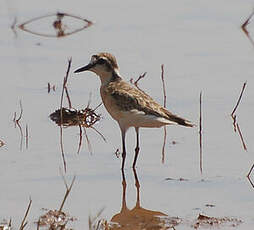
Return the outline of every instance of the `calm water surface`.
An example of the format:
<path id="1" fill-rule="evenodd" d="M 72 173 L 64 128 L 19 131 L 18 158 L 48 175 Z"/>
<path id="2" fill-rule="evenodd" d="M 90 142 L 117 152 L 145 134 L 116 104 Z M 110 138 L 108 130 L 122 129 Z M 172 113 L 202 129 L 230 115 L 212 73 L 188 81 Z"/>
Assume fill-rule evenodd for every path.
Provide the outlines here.
<path id="1" fill-rule="evenodd" d="M 139 86 L 162 104 L 163 100 L 160 66 L 164 63 L 167 98 L 167 107 L 172 111 L 198 124 L 199 114 L 199 92 L 203 91 L 203 176 L 199 172 L 199 149 L 198 128 L 168 127 L 165 157 L 165 163 L 161 164 L 163 136 L 163 129 L 141 129 L 141 150 L 136 173 L 140 186 L 139 191 L 131 165 L 134 156 L 135 140 L 134 130 L 130 130 L 127 135 L 127 159 L 125 172 L 126 188 L 122 186 L 121 161 L 114 154 L 117 148 L 121 148 L 120 133 L 117 123 L 113 121 L 102 106 L 97 110 L 104 118 L 94 126 L 108 139 L 106 143 L 92 130 L 87 130 L 94 153 L 90 154 L 85 141 L 79 155 L 76 154 L 79 138 L 79 128 L 64 128 L 64 146 L 67 164 L 66 178 L 70 181 L 73 175 L 78 176 L 63 210 L 78 218 L 72 226 L 76 229 L 87 229 L 89 215 L 95 216 L 101 208 L 105 208 L 101 217 L 109 220 L 122 211 L 124 197 L 128 210 L 135 210 L 137 203 L 151 213 L 162 213 L 172 217 L 179 217 L 184 220 L 179 229 L 189 229 L 199 214 L 217 217 L 232 217 L 240 219 L 244 222 L 233 229 L 248 229 L 253 226 L 254 190 L 245 177 L 254 161 L 253 128 L 250 122 L 253 118 L 254 79 L 253 81 L 254 48 L 239 27 L 251 12 L 254 2 L 249 0 L 217 1 L 162 1 L 158 2 L 138 1 L 107 1 L 103 2 L 91 1 L 47 1 L 13 0 L 0 3 L 1 49 L 1 73 L 0 96 L 1 113 L 0 126 L 0 138 L 7 144 L 0 148 L 0 181 L 1 185 L 0 206 L 0 219 L 12 217 L 14 227 L 17 228 L 22 220 L 30 195 L 33 201 L 28 219 L 31 229 L 41 213 L 41 208 L 58 209 L 65 192 L 65 187 L 59 172 L 62 163 L 59 139 L 59 129 L 47 116 L 60 106 L 61 87 L 67 66 L 67 59 L 72 56 L 72 64 L 68 87 L 74 108 L 85 108 L 92 92 L 92 108 L 101 102 L 99 94 L 99 79 L 93 73 L 73 74 L 74 69 L 88 63 L 91 55 L 103 51 L 113 53 L 117 58 L 121 73 L 125 79 L 136 78 L 142 73 L 147 72 L 146 78 L 140 81 Z M 58 39 L 35 36 L 17 29 L 17 37 L 10 28 L 16 16 L 18 24 L 36 16 L 62 11 L 84 17 L 96 23 L 90 28 L 74 35 Z M 248 151 L 244 151 L 238 134 L 234 133 L 230 114 L 237 100 L 242 86 L 246 80 L 247 86 L 236 114 Z M 19 100 L 23 101 L 23 114 L 20 123 L 24 131 L 27 123 L 29 131 L 29 145 L 27 150 L 24 139 L 20 150 L 20 133 L 12 121 L 14 112 L 20 113 Z M 56 92 L 47 93 L 47 82 L 56 85 Z M 250 35 L 254 34 L 254 26 L 252 21 L 249 26 Z M 189 179 L 183 182 L 178 178 Z"/>

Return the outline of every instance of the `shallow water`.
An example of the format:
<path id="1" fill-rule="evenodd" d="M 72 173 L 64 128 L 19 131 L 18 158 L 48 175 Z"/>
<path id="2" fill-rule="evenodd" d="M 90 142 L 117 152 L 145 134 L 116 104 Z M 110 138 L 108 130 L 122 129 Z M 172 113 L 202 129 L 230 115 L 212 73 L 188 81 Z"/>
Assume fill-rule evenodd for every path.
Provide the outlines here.
<path id="1" fill-rule="evenodd" d="M 163 129 L 141 129 L 141 150 L 137 165 L 137 174 L 140 185 L 140 203 L 143 208 L 164 213 L 171 217 L 182 217 L 181 229 L 191 229 L 191 225 L 199 213 L 216 217 L 234 217 L 244 221 L 236 229 L 248 229 L 253 226 L 254 190 L 245 177 L 254 161 L 253 152 L 253 130 L 250 122 L 254 114 L 253 101 L 254 96 L 253 81 L 254 48 L 240 27 L 251 12 L 254 1 L 200 1 L 163 1 L 159 2 L 135 1 L 122 2 L 116 1 L 99 2 L 95 1 L 26 1 L 13 1 L 1 2 L 0 13 L 1 76 L 0 93 L 1 117 L 0 122 L 0 139 L 6 143 L 0 150 L 1 165 L 0 170 L 1 193 L 0 200 L 0 219 L 12 217 L 14 227 L 17 228 L 22 220 L 30 195 L 33 201 L 28 218 L 30 229 L 42 213 L 41 208 L 55 209 L 59 207 L 65 192 L 65 187 L 59 172 L 62 162 L 60 147 L 59 129 L 47 116 L 59 107 L 62 83 L 67 67 L 67 58 L 72 57 L 71 73 L 68 82 L 68 87 L 74 108 L 85 108 L 89 99 L 89 94 L 92 93 L 91 107 L 97 106 L 101 101 L 98 90 L 100 83 L 97 77 L 91 73 L 73 74 L 74 69 L 88 63 L 91 55 L 97 52 L 105 51 L 113 53 L 117 58 L 121 74 L 126 79 L 135 78 L 147 71 L 146 76 L 138 85 L 158 101 L 163 103 L 160 66 L 164 63 L 167 98 L 167 108 L 198 124 L 199 114 L 199 92 L 203 91 L 203 175 L 199 169 L 199 143 L 198 128 L 168 127 L 166 148 L 165 163 L 161 163 L 161 151 L 163 140 Z M 107 144 L 92 130 L 87 130 L 94 151 L 90 155 L 85 140 L 80 155 L 76 154 L 79 140 L 79 128 L 64 128 L 64 146 L 67 164 L 66 176 L 69 182 L 74 174 L 78 177 L 64 207 L 65 211 L 79 219 L 71 225 L 76 229 L 88 228 L 88 215 L 94 216 L 104 207 L 101 217 L 109 220 L 121 210 L 122 198 L 122 177 L 120 167 L 121 160 L 114 155 L 117 148 L 121 148 L 119 127 L 101 106 L 97 112 L 102 114 L 103 119 L 94 126 L 107 138 Z M 64 38 L 46 38 L 33 35 L 17 29 L 17 37 L 10 28 L 16 16 L 18 24 L 35 17 L 57 11 L 62 11 L 81 16 L 96 23 L 88 29 Z M 127 159 L 125 172 L 126 182 L 126 204 L 131 209 L 135 206 L 137 193 L 131 164 L 134 155 L 135 139 L 134 131 L 130 130 L 127 135 Z M 230 114 L 239 96 L 242 85 L 246 80 L 247 86 L 236 114 L 248 151 L 244 151 L 238 134 L 234 132 Z M 23 129 L 28 125 L 29 135 L 29 145 L 27 150 L 24 139 L 20 150 L 20 133 L 12 121 L 14 112 L 20 113 L 19 100 L 23 101 L 23 114 L 20 123 Z M 47 82 L 56 86 L 56 92 L 47 93 Z M 248 27 L 252 36 L 254 30 L 254 25 L 252 21 Z M 189 179 L 183 182 L 178 178 Z M 215 207 L 206 207 L 210 203 Z M 170 177 L 176 180 L 165 180 Z"/>

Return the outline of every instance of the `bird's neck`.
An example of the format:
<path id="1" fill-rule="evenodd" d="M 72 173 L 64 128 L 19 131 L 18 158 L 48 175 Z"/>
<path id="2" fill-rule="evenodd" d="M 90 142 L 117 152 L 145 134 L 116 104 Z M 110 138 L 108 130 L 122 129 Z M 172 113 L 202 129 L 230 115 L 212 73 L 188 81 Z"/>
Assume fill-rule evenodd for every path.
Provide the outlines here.
<path id="1" fill-rule="evenodd" d="M 108 84 L 110 82 L 115 81 L 121 79 L 119 71 L 116 69 L 117 70 L 113 70 L 108 72 L 104 72 L 103 74 L 99 75 L 101 81 L 101 85 L 103 86 Z"/>

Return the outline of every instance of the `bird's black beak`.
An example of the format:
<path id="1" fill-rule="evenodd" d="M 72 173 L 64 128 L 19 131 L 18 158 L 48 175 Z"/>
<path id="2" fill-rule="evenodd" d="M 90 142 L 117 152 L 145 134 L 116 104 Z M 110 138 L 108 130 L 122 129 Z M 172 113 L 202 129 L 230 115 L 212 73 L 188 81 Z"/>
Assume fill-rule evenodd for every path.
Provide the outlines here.
<path id="1" fill-rule="evenodd" d="M 74 73 L 78 73 L 81 72 L 86 71 L 93 67 L 93 66 L 90 62 L 89 64 L 74 71 Z"/>

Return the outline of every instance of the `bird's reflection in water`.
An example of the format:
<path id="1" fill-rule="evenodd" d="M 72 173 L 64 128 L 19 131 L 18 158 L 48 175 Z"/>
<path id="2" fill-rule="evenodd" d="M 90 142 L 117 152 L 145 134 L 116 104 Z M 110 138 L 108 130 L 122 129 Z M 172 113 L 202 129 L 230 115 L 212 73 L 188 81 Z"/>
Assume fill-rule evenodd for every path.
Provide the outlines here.
<path id="1" fill-rule="evenodd" d="M 122 169 L 122 205 L 120 213 L 115 214 L 112 218 L 110 222 L 116 223 L 111 225 L 109 229 L 114 230 L 126 230 L 153 229 L 165 229 L 166 225 L 169 227 L 167 217 L 167 215 L 159 211 L 155 211 L 147 209 L 141 207 L 140 200 L 140 186 L 136 170 L 133 169 L 135 180 L 135 185 L 137 193 L 136 200 L 136 204 L 134 208 L 130 209 L 127 207 L 126 200 L 126 189 L 127 185 L 126 183 L 124 171 Z M 177 225 L 178 218 L 176 218 L 173 225 Z M 173 223 L 170 223 L 171 228 Z"/>

